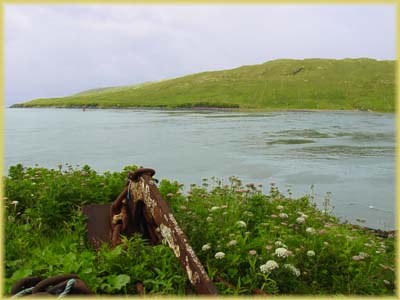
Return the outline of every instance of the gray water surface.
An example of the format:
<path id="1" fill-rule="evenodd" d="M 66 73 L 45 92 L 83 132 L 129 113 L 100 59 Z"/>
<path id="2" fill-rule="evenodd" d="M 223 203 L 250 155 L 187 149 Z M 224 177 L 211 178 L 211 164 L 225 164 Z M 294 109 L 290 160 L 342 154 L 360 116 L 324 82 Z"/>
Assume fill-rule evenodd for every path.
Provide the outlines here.
<path id="1" fill-rule="evenodd" d="M 157 169 L 156 177 L 177 180 L 187 187 L 192 183 L 201 184 L 202 178 L 219 177 L 226 182 L 229 176 L 236 175 L 245 182 L 261 183 L 267 191 L 270 183 L 275 183 L 285 193 L 288 188 L 296 196 L 312 193 L 311 186 L 317 203 L 321 204 L 328 192 L 335 209 L 334 214 L 353 223 L 358 219 L 366 219 L 365 226 L 392 230 L 395 226 L 395 114 L 386 114 L 359 112 L 288 112 L 248 113 L 201 111 L 113 110 L 46 109 L 5 109 L 5 169 L 18 163 L 28 166 L 38 165 L 55 169 L 58 164 L 89 165 L 98 171 L 121 171 L 124 166 L 134 164 Z"/>

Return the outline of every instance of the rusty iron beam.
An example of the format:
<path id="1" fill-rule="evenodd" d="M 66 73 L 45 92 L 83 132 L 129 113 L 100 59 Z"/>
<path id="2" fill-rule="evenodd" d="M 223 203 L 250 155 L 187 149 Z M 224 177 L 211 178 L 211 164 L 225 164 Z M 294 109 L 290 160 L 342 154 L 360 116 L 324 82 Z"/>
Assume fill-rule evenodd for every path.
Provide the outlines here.
<path id="1" fill-rule="evenodd" d="M 203 266 L 190 245 L 186 236 L 181 229 L 168 205 L 164 200 L 158 190 L 152 178 L 155 173 L 152 169 L 141 168 L 134 172 L 129 174 L 129 186 L 128 186 L 131 204 L 144 203 L 144 209 L 143 211 L 151 239 L 155 242 L 165 240 L 168 245 L 173 251 L 186 273 L 192 285 L 195 287 L 198 294 L 209 295 L 215 295 L 219 293 L 208 276 Z"/>

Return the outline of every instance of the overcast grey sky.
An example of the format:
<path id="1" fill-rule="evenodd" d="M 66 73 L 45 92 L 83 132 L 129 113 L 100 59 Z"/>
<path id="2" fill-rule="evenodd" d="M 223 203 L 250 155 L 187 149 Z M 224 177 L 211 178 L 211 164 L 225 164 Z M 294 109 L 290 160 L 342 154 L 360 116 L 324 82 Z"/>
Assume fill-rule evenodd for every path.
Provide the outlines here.
<path id="1" fill-rule="evenodd" d="M 395 26 L 396 22 L 395 5 L 239 5 L 156 5 L 6 5 L 5 10 L 5 105 L 43 97 L 65 96 L 92 88 L 130 84 L 176 77 L 208 70 L 218 70 L 259 63 L 279 58 L 327 58 L 368 57 L 378 59 L 395 59 Z"/>

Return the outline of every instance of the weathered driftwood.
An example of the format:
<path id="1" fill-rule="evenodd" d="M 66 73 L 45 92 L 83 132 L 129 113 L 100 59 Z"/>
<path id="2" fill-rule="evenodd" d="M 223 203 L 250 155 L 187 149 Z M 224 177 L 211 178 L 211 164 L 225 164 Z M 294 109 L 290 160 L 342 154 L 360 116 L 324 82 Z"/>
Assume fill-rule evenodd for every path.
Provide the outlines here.
<path id="1" fill-rule="evenodd" d="M 94 205 L 84 208 L 84 212 L 88 217 L 88 235 L 90 240 L 97 249 L 102 241 L 111 241 L 111 245 L 115 246 L 121 243 L 121 234 L 129 236 L 134 233 L 140 233 L 149 240 L 152 245 L 160 244 L 164 239 L 180 262 L 193 286 L 195 287 L 198 294 L 216 294 L 218 293 L 200 261 L 189 244 L 187 238 L 179 226 L 169 207 L 160 194 L 152 178 L 155 173 L 152 169 L 141 168 L 134 172 L 130 172 L 128 176 L 129 180 L 127 186 L 109 208 L 109 224 L 105 225 L 100 229 L 96 226 L 96 221 L 105 220 L 104 211 L 106 207 L 99 205 Z"/>

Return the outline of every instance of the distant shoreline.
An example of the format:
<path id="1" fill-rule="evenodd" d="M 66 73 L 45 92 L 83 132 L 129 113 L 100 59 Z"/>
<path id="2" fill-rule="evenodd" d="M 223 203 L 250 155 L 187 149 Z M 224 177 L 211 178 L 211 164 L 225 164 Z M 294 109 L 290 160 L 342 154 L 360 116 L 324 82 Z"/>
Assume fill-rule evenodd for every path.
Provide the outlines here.
<path id="1" fill-rule="evenodd" d="M 261 112 L 321 112 L 344 113 L 353 113 L 357 112 L 370 113 L 395 114 L 397 111 L 391 112 L 387 112 L 367 110 L 347 109 L 337 110 L 339 109 L 279 109 L 257 108 L 238 108 L 216 107 L 180 107 L 144 106 L 122 107 L 114 106 L 106 107 L 102 107 L 94 106 L 92 107 L 85 107 L 85 111 L 86 110 L 104 110 L 108 109 L 115 110 L 148 110 L 171 111 L 199 111 L 232 112 L 252 112 L 256 113 Z M 48 106 L 14 107 L 10 106 L 6 109 L 14 108 L 19 109 L 40 109 L 44 108 L 63 109 L 79 109 L 83 111 L 84 107 L 80 106 Z"/>

